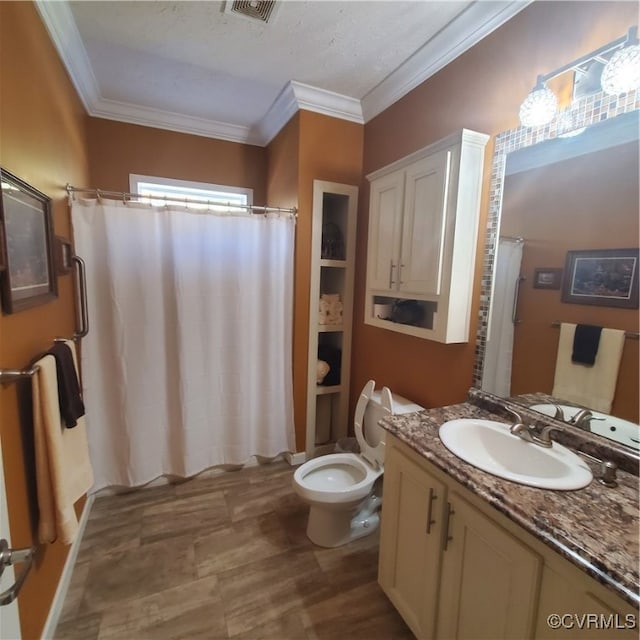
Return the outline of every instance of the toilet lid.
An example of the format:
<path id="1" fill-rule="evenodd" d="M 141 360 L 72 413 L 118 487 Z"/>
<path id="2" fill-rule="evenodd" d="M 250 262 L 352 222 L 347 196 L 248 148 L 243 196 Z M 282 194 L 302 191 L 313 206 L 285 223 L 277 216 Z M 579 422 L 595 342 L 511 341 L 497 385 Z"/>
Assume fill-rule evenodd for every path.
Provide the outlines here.
<path id="1" fill-rule="evenodd" d="M 360 447 L 361 455 L 368 462 L 375 467 L 381 466 L 384 459 L 384 442 L 380 442 L 377 446 L 371 447 L 366 441 L 363 430 L 364 424 L 364 417 L 367 406 L 375 389 L 375 381 L 369 380 L 365 385 L 361 393 L 355 410 L 354 423 L 355 436 Z M 381 404 L 385 414 L 392 415 L 392 396 L 390 391 L 387 387 L 383 387 L 380 395 Z"/>

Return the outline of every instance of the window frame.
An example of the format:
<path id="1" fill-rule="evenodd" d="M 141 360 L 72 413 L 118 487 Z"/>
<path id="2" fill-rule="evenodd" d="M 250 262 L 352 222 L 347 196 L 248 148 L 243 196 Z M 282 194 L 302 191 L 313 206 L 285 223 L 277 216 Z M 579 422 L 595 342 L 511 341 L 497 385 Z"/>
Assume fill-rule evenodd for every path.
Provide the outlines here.
<path id="1" fill-rule="evenodd" d="M 220 197 L 228 194 L 236 196 L 243 194 L 246 198 L 246 207 L 253 206 L 253 188 L 240 187 L 162 177 L 137 174 L 129 174 L 130 193 L 135 194 L 140 194 L 140 184 L 158 185 L 160 187 L 169 187 L 176 190 L 176 195 L 167 192 L 167 196 L 182 198 L 181 190 L 199 190 L 207 192 L 212 196 L 217 193 Z M 196 207 L 189 203 L 189 193 L 184 193 L 187 207 L 198 208 L 211 208 L 202 201 L 208 197 L 206 192 L 201 195 L 191 194 L 193 198 L 202 198 L 198 200 L 191 201 L 200 205 Z M 211 207 L 223 211 L 231 212 L 244 210 L 236 207 L 227 207 L 223 204 L 215 205 L 213 197 Z M 167 200 L 168 203 L 174 202 L 178 204 L 179 200 Z M 146 196 L 152 201 L 154 196 Z M 162 196 L 157 196 L 158 200 L 162 201 Z M 245 211 L 250 212 L 250 208 Z"/>

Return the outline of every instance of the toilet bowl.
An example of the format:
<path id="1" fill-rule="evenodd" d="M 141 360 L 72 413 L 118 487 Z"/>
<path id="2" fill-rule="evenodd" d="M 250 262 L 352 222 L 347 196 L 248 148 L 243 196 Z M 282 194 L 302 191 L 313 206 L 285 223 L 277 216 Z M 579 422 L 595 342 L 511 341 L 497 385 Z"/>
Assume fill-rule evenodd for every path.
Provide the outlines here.
<path id="1" fill-rule="evenodd" d="M 393 396 L 387 387 L 375 392 L 375 382 L 370 380 L 362 390 L 356 408 L 354 419 L 354 431 L 361 453 L 338 453 L 321 456 L 305 463 L 296 470 L 293 477 L 293 488 L 297 495 L 310 505 L 307 535 L 314 544 L 324 547 L 337 547 L 363 536 L 373 533 L 378 527 L 381 502 L 380 481 L 383 472 L 385 431 L 377 422 L 385 416 L 420 411 L 422 407 L 399 396 Z"/>

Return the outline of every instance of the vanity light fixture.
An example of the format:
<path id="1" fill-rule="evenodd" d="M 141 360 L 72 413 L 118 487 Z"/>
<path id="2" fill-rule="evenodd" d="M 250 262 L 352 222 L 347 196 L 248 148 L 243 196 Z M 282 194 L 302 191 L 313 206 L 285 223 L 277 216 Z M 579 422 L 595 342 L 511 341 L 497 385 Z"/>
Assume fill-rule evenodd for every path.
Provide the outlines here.
<path id="1" fill-rule="evenodd" d="M 635 27 L 630 30 L 624 47 L 615 52 L 606 64 L 603 70 L 601 78 L 601 85 L 604 92 L 611 95 L 615 95 L 627 92 L 640 87 L 640 47 L 637 36 L 637 28 Z"/>
<path id="2" fill-rule="evenodd" d="M 617 39 L 547 74 L 539 75 L 535 86 L 522 103 L 519 113 L 521 124 L 527 127 L 543 126 L 552 122 L 557 113 L 558 101 L 556 95 L 545 85 L 548 81 L 569 71 L 581 74 L 587 73 L 591 62 L 596 61 L 604 65 L 600 81 L 602 89 L 606 94 L 617 95 L 640 88 L 640 46 L 637 35 L 637 26 L 630 28 L 626 36 Z"/>
<path id="3" fill-rule="evenodd" d="M 556 95 L 547 87 L 543 76 L 538 76 L 537 84 L 524 100 L 520 108 L 519 114 L 520 120 L 523 126 L 532 127 L 545 125 L 551 122 L 556 114 L 558 102 Z"/>

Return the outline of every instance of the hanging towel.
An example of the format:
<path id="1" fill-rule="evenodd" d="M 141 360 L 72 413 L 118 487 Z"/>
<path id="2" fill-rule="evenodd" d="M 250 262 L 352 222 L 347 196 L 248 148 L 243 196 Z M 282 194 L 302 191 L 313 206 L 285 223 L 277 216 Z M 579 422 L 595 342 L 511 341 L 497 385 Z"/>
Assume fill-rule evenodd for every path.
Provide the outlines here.
<path id="1" fill-rule="evenodd" d="M 62 417 L 67 428 L 72 428 L 76 426 L 78 418 L 85 414 L 85 408 L 83 402 L 79 383 L 72 352 L 66 342 L 56 342 L 48 353 L 54 356 L 56 364 L 59 404 Z"/>
<path id="2" fill-rule="evenodd" d="M 40 543 L 52 542 L 57 539 L 66 544 L 72 544 L 78 528 L 78 523 L 73 504 L 92 487 L 93 473 L 89 457 L 86 429 L 83 417 L 79 417 L 75 429 L 64 428 L 59 407 L 56 362 L 53 355 L 47 354 L 35 363 L 38 369 L 32 379 L 33 403 L 33 413 L 37 490 L 39 514 L 38 535 Z M 67 345 L 71 350 L 73 361 L 77 369 L 74 343 L 67 341 Z"/>
<path id="3" fill-rule="evenodd" d="M 593 366 L 587 367 L 572 362 L 573 346 L 576 324 L 561 323 L 557 355 L 554 383 L 552 395 L 559 399 L 569 401 L 600 412 L 609 413 L 615 392 L 625 337 L 624 331 L 611 329 L 602 329 L 597 355 Z"/>
<path id="4" fill-rule="evenodd" d="M 599 346 L 602 329 L 600 326 L 578 324 L 575 330 L 573 343 L 572 362 L 592 366 L 594 365 Z"/>

